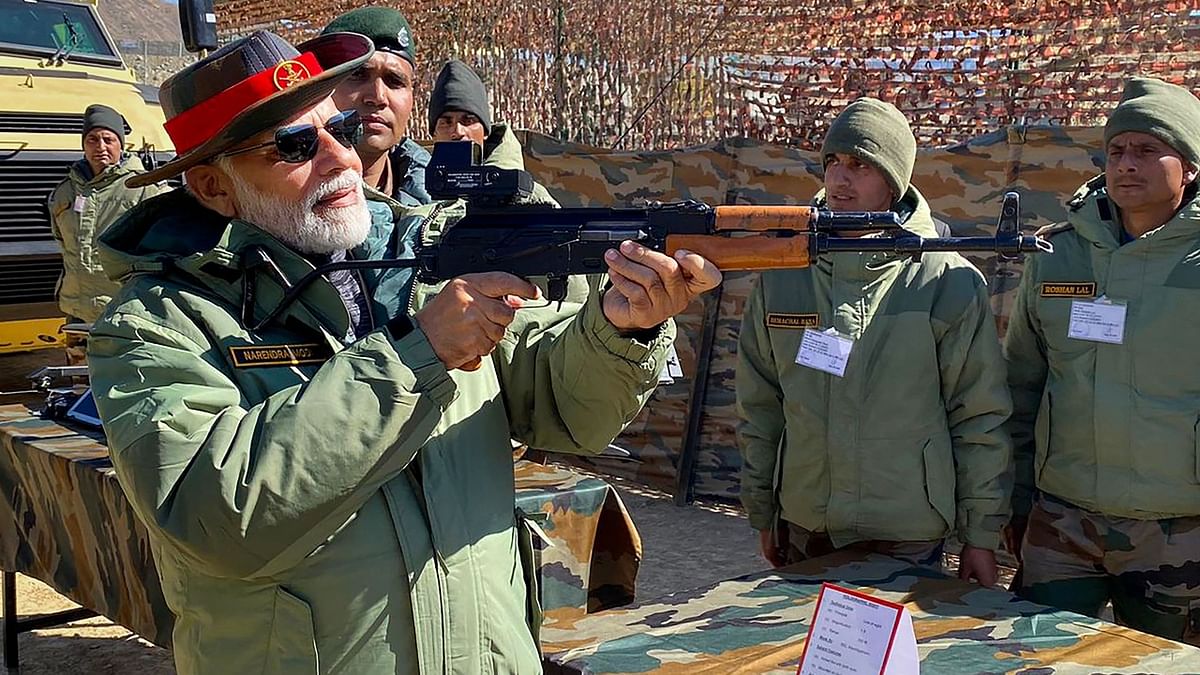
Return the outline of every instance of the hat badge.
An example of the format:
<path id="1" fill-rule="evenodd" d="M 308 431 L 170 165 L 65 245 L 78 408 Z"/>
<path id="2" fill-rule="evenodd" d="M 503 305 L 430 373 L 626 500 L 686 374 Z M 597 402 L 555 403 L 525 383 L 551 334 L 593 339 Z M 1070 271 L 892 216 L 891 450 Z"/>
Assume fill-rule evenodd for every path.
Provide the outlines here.
<path id="1" fill-rule="evenodd" d="M 275 67 L 273 74 L 273 82 L 277 90 L 284 90 L 303 80 L 307 79 L 311 77 L 309 70 L 304 64 L 293 60 L 284 60 Z"/>
<path id="2" fill-rule="evenodd" d="M 396 35 L 398 45 L 403 49 L 408 49 L 410 45 L 410 36 L 407 28 L 401 28 Z"/>

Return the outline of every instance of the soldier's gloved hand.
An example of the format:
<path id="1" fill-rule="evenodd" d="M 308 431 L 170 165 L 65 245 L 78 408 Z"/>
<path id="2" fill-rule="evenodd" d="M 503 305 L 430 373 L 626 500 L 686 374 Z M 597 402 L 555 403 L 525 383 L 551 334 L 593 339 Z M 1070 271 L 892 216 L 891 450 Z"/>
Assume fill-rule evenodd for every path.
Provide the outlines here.
<path id="1" fill-rule="evenodd" d="M 603 311 L 609 322 L 621 331 L 643 330 L 655 327 L 683 311 L 694 298 L 720 284 L 723 276 L 713 263 L 696 254 L 681 249 L 672 257 L 649 249 L 632 241 L 624 241 L 617 252 L 616 248 L 605 254 L 612 286 L 603 297 Z"/>
<path id="2" fill-rule="evenodd" d="M 414 321 L 424 333 L 438 357 L 448 369 L 464 368 L 470 370 L 478 366 L 479 360 L 492 352 L 505 333 L 523 299 L 538 299 L 541 292 L 532 284 L 508 273 L 490 272 L 462 276 L 447 283 L 439 293 L 414 315 Z"/>

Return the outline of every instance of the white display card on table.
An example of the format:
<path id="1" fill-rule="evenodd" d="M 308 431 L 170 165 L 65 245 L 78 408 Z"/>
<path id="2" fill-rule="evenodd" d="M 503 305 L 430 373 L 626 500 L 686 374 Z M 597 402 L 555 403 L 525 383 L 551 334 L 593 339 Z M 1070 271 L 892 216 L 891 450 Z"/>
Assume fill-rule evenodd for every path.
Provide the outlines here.
<path id="1" fill-rule="evenodd" d="M 821 590 L 797 675 L 919 675 L 919 662 L 911 616 L 904 606 L 825 582 Z"/>

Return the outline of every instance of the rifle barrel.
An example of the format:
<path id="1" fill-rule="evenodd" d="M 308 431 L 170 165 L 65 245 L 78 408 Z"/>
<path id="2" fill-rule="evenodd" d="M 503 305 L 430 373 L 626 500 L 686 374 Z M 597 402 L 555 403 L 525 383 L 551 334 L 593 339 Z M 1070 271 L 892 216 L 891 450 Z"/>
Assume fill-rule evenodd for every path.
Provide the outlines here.
<path id="1" fill-rule="evenodd" d="M 988 237 L 984 236 L 970 237 L 923 238 L 916 235 L 906 236 L 890 236 L 856 238 L 850 237 L 820 237 L 816 243 L 818 253 L 843 251 L 854 252 L 875 252 L 879 251 L 901 253 L 939 252 L 988 252 L 1006 254 L 1033 252 L 1050 252 L 1049 244 L 1040 238 L 1030 235 Z"/>

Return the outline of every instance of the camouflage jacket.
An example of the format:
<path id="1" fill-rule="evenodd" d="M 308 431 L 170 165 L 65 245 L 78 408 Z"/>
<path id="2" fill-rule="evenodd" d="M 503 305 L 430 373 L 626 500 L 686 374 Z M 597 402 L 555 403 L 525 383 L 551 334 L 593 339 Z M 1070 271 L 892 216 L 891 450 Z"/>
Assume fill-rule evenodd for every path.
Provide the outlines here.
<path id="1" fill-rule="evenodd" d="M 523 149 L 515 135 L 507 123 L 499 122 L 492 125 L 492 131 L 485 140 L 483 151 L 484 164 L 513 169 L 525 169 Z M 558 207 L 558 203 L 544 186 L 534 181 L 533 189 L 528 201 L 535 204 L 549 204 Z"/>
<path id="2" fill-rule="evenodd" d="M 927 253 L 917 259 L 886 253 L 839 253 L 821 256 L 807 269 L 763 272 L 747 301 L 739 341 L 736 387 L 739 417 L 738 438 L 743 457 L 741 496 L 753 527 L 766 531 L 780 518 L 810 530 L 827 532 L 837 547 L 862 540 L 912 541 L 941 539 L 955 529 L 965 544 L 995 550 L 1008 512 L 1011 445 L 1002 425 L 1011 410 L 997 335 L 983 276 L 959 254 Z M 822 330 L 832 327 L 855 340 L 843 378 L 797 364 L 797 355 L 805 327 Z M 913 211 L 904 227 L 923 236 L 935 236 L 929 207 L 914 187 L 901 203 Z"/>
<path id="3" fill-rule="evenodd" d="M 516 526 L 510 438 L 566 452 L 599 452 L 633 418 L 652 390 L 674 330 L 668 324 L 650 345 L 621 337 L 604 317 L 596 295 L 584 306 L 521 310 L 492 357 L 474 372 L 446 371 L 421 330 L 396 327 L 438 290 L 414 283 L 407 294 L 388 292 L 380 275 L 364 273 L 375 329 L 348 346 L 337 340 L 348 328 L 349 314 L 333 285 L 319 280 L 267 328 L 253 332 L 242 323 L 242 252 L 257 245 L 292 282 L 313 266 L 256 227 L 218 217 L 180 190 L 143 203 L 101 238 L 106 269 L 125 283 L 95 327 L 88 346 L 91 376 L 117 476 L 139 518 L 147 526 L 166 601 L 177 617 L 172 645 L 179 673 L 527 673 L 541 670 L 529 622 L 534 622 L 536 595 L 526 591 L 533 568 L 526 534 Z M 260 316 L 281 298 L 281 287 L 269 274 L 259 274 L 253 314 Z M 384 242 L 370 238 L 353 257 L 381 257 Z M 437 238 L 437 224 L 422 221 L 419 237 Z"/>
<path id="4" fill-rule="evenodd" d="M 1200 377 L 1200 321 L 1200 204 L 1193 195 L 1167 224 L 1121 246 L 1118 212 L 1107 197 L 1102 176 L 1084 185 L 1070 202 L 1067 223 L 1046 229 L 1055 248 L 1053 255 L 1035 256 L 1027 260 L 1005 341 L 1014 412 L 1010 425 L 1017 462 L 1014 513 L 1028 514 L 1033 487 L 1087 509 L 1114 516 L 1147 519 L 1200 515 Z M 1121 345 L 1068 338 L 1073 304 L 1104 298 L 1127 307 Z"/>
<path id="5" fill-rule="evenodd" d="M 124 181 L 130 176 L 145 170 L 137 156 L 126 154 L 120 163 L 89 179 L 90 169 L 83 158 L 71 166 L 67 179 L 54 190 L 48 201 L 52 234 L 62 247 L 63 269 L 56 292 L 60 310 L 68 315 L 89 323 L 98 317 L 119 285 L 108 278 L 101 267 L 96 240 L 101 233 L 134 205 L 161 192 L 161 187 L 125 188 Z"/>
<path id="6" fill-rule="evenodd" d="M 406 138 L 389 153 L 390 170 L 392 171 L 393 194 L 389 196 L 407 207 L 414 207 L 430 203 L 432 200 L 425 187 L 425 173 L 431 157 L 429 152 L 411 138 Z"/>

